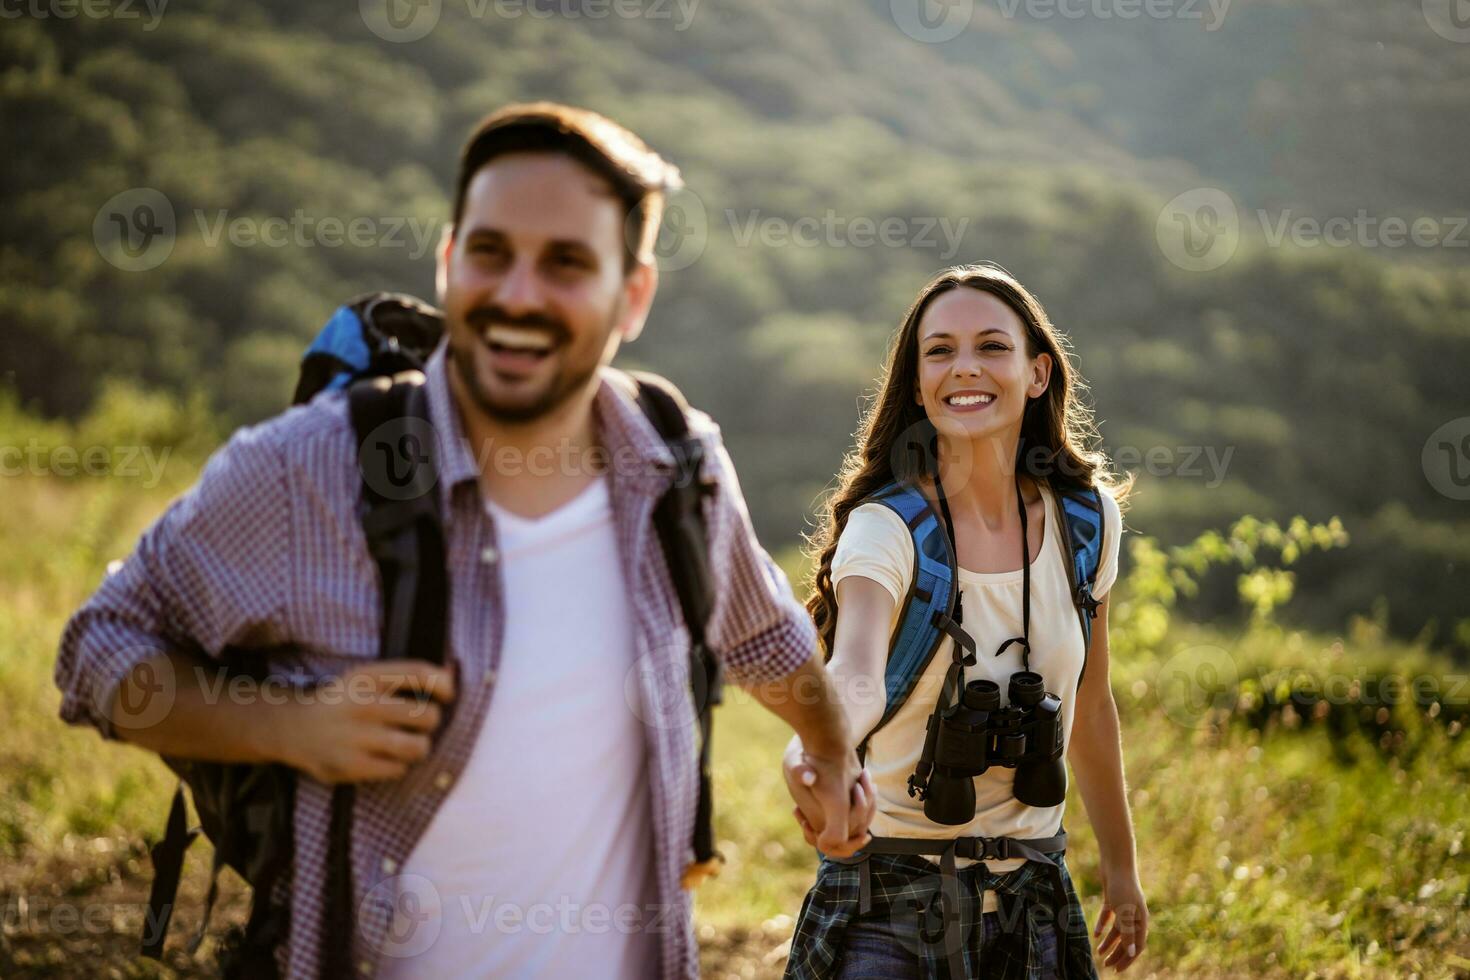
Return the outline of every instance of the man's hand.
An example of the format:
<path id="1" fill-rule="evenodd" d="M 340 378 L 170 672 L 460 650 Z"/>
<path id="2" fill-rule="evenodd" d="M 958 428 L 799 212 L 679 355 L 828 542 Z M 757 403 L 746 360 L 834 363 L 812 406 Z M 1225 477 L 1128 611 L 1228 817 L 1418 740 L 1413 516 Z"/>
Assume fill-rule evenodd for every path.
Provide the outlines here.
<path id="1" fill-rule="evenodd" d="M 411 764 L 421 761 L 430 753 L 432 735 L 443 720 L 439 703 L 450 704 L 456 695 L 452 669 L 414 660 L 366 662 L 312 688 L 310 700 L 288 704 L 274 735 L 276 758 L 326 784 L 402 779 Z"/>
<path id="2" fill-rule="evenodd" d="M 868 829 L 876 810 L 876 796 L 867 771 L 858 765 L 856 753 L 850 749 L 840 757 L 833 758 L 803 751 L 799 740 L 794 738 L 783 759 L 783 770 L 789 792 L 796 803 L 793 814 L 802 828 L 806 841 L 826 854 L 837 857 L 849 857 L 872 840 Z"/>

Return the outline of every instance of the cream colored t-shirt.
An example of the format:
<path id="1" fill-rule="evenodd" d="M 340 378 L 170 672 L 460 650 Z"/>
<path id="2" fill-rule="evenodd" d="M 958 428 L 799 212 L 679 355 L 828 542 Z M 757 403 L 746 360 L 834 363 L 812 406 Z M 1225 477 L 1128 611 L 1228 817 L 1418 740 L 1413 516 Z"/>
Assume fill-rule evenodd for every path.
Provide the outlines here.
<path id="1" fill-rule="evenodd" d="M 1043 809 L 1020 803 L 1012 793 L 1015 769 L 995 766 L 974 780 L 977 804 L 975 819 L 963 826 L 940 825 L 925 818 L 922 802 L 907 795 L 907 781 L 921 755 L 926 725 L 951 660 L 952 641 L 946 636 L 903 707 L 870 741 L 865 761 L 878 795 L 877 812 L 870 831 L 876 836 L 939 838 L 970 836 L 1049 837 L 1059 832 L 1065 804 Z M 1084 660 L 1084 644 L 1066 565 L 1068 552 L 1054 494 L 1042 486 L 1045 508 L 1043 544 L 1031 567 L 1031 668 L 1044 676 L 1046 690 L 1061 697 L 1065 746 L 1069 744 L 1078 681 Z M 1021 634 L 1023 573 L 1018 566 L 1013 572 L 981 573 L 959 568 L 964 627 L 976 642 L 977 664 L 964 670 L 964 680 L 989 679 L 1000 685 L 1002 702 L 1007 704 L 1009 675 L 1024 668 L 1018 643 L 998 657 L 994 653 L 1003 641 Z M 866 577 L 887 588 L 897 603 L 889 631 L 897 624 L 912 578 L 914 559 L 913 541 L 903 520 L 885 505 L 870 502 L 853 509 L 838 542 L 831 568 L 833 585 L 851 574 Z M 1093 591 L 1099 600 L 1117 579 L 1122 515 L 1109 491 L 1101 489 L 1104 511 L 1103 555 Z M 987 862 L 993 872 L 1008 872 L 1023 865 L 1024 857 Z M 986 892 L 984 912 L 995 910 L 994 892 Z"/>

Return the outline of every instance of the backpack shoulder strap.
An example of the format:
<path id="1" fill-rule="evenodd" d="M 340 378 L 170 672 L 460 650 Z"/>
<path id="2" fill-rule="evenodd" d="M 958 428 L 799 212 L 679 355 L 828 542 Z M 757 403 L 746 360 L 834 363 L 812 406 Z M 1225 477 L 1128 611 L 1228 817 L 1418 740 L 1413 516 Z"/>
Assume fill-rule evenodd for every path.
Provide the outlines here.
<path id="1" fill-rule="evenodd" d="M 679 390 L 664 378 L 644 372 L 629 372 L 637 384 L 637 398 L 640 408 L 656 428 L 675 458 L 677 474 L 673 485 L 656 508 L 654 517 L 679 597 L 681 609 L 692 638 L 702 647 L 705 641 L 704 633 L 713 605 L 713 583 L 710 575 L 707 536 L 702 503 L 710 488 L 700 481 L 705 454 L 704 442 L 690 434 L 686 414 L 687 404 Z"/>
<path id="2" fill-rule="evenodd" d="M 957 581 L 947 535 L 937 515 L 922 492 L 911 484 L 893 482 L 863 500 L 889 507 L 904 521 L 913 542 L 914 564 L 909 590 L 889 644 L 889 653 L 885 670 L 885 709 L 879 721 L 864 738 L 859 748 L 860 757 L 864 754 L 869 739 L 895 716 L 910 695 L 919 677 L 929 665 L 945 634 L 940 624 L 952 615 L 957 598 Z"/>
<path id="3" fill-rule="evenodd" d="M 362 477 L 359 514 L 370 552 L 381 573 L 382 609 L 380 657 L 391 659 L 417 658 L 443 663 L 449 587 L 437 492 L 436 443 L 428 416 L 424 374 L 413 369 L 390 377 L 376 377 L 354 383 L 349 390 L 349 404 Z"/>
<path id="4" fill-rule="evenodd" d="M 699 794 L 692 843 L 694 861 L 684 872 L 683 886 L 690 889 L 706 876 L 717 874 L 724 859 L 714 845 L 712 787 L 710 771 L 713 707 L 722 702 L 722 680 L 720 663 L 707 646 L 706 627 L 713 608 L 714 590 L 709 563 L 708 542 L 703 503 L 711 488 L 701 481 L 701 472 L 705 455 L 704 442 L 690 433 L 686 413 L 688 404 L 674 385 L 658 375 L 642 372 L 627 372 L 636 384 L 636 400 L 674 456 L 677 469 L 675 482 L 656 505 L 653 518 L 690 638 L 690 683 L 700 728 Z"/>
<path id="5" fill-rule="evenodd" d="M 436 443 L 429 423 L 424 374 L 416 370 L 358 381 L 350 386 L 348 396 L 362 479 L 359 514 L 369 551 L 379 570 L 382 602 L 379 656 L 386 659 L 423 659 L 438 664 L 444 663 L 449 603 L 447 558 L 438 505 Z M 356 899 L 350 857 L 355 791 L 353 784 L 334 786 L 330 812 L 326 890 L 323 913 L 324 936 L 352 936 Z M 328 944 L 325 976 L 349 976 L 352 952 L 348 941 Z"/>
<path id="6" fill-rule="evenodd" d="M 1060 488 L 1055 491 L 1064 529 L 1063 537 L 1067 547 L 1067 566 L 1073 601 L 1077 609 L 1084 642 L 1084 658 L 1079 680 L 1085 674 L 1087 651 L 1090 646 L 1092 630 L 1092 619 L 1096 617 L 1099 601 L 1092 596 L 1101 559 L 1104 531 L 1104 511 L 1100 492 L 1095 486 L 1084 489 Z"/>

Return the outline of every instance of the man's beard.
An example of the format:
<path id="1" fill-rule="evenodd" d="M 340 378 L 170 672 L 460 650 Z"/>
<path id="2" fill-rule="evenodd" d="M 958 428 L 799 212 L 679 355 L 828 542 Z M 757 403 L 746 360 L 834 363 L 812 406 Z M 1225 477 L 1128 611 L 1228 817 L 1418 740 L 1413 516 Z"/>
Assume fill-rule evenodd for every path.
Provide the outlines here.
<path id="1" fill-rule="evenodd" d="M 552 412 L 585 386 L 601 365 L 600 356 L 585 364 L 569 363 L 564 359 L 542 394 L 529 403 L 516 405 L 497 404 L 492 392 L 482 381 L 475 364 L 475 348 L 484 344 L 483 334 L 488 325 L 495 324 L 539 329 L 551 334 L 555 343 L 552 354 L 567 350 L 570 333 L 561 319 L 542 314 L 511 316 L 495 307 L 478 307 L 465 316 L 469 341 L 464 346 L 450 343 L 448 352 L 465 390 L 479 411 L 489 418 L 503 423 L 522 424 L 534 421 Z M 606 347 L 606 340 L 620 315 L 622 305 L 621 300 L 608 317 L 603 343 L 598 346 L 599 355 Z"/>

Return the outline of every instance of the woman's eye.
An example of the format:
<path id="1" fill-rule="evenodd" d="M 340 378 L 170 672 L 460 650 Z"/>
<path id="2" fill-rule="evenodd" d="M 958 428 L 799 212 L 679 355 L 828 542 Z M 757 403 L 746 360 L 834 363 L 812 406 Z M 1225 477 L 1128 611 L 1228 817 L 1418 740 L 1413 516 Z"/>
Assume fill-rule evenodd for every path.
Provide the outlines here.
<path id="1" fill-rule="evenodd" d="M 926 356 L 931 356 L 949 353 L 949 348 L 943 346 L 932 348 L 928 351 L 927 350 Z"/>

